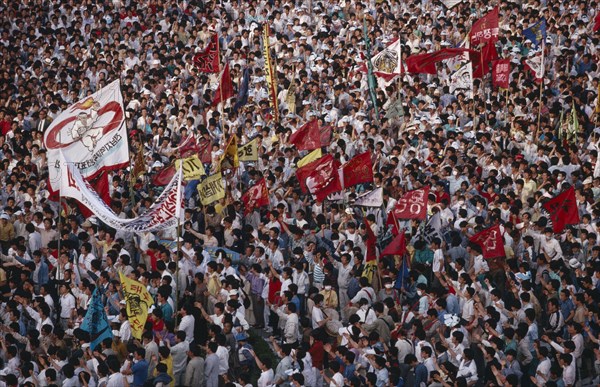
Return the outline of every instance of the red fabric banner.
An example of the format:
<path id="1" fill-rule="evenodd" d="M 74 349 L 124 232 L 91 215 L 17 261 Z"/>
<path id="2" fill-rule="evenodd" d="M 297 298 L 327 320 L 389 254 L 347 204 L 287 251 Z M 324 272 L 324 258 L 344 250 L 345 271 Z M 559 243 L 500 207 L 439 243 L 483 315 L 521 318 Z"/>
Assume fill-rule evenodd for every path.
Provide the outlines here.
<path id="1" fill-rule="evenodd" d="M 552 221 L 553 230 L 556 234 L 562 232 L 567 225 L 578 224 L 580 221 L 574 188 L 571 187 L 543 204 L 543 208 L 550 213 L 550 218 Z"/>
<path id="2" fill-rule="evenodd" d="M 427 212 L 427 203 L 430 187 L 428 186 L 423 188 L 407 192 L 403 197 L 399 199 L 394 209 L 394 216 L 398 219 L 425 219 Z"/>
<path id="3" fill-rule="evenodd" d="M 373 180 L 373 168 L 371 158 L 371 153 L 368 151 L 356 156 L 342 166 L 343 180 L 343 186 L 348 187 L 363 183 L 371 183 Z"/>
<path id="4" fill-rule="evenodd" d="M 498 257 L 505 256 L 504 243 L 499 224 L 479 232 L 470 238 L 471 242 L 476 244 L 482 248 L 482 254 L 485 259 L 493 258 Z"/>
<path id="5" fill-rule="evenodd" d="M 298 150 L 313 150 L 321 147 L 321 134 L 319 128 L 318 122 L 315 118 L 305 124 L 290 136 L 289 142 L 295 145 Z"/>

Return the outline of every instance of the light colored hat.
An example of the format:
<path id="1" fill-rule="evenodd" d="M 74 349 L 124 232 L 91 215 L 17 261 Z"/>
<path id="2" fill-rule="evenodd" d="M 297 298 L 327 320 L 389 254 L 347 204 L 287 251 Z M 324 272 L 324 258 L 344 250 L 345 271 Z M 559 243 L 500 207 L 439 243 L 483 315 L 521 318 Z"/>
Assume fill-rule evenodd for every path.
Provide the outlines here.
<path id="1" fill-rule="evenodd" d="M 591 184 L 592 184 L 593 181 L 591 177 L 587 177 L 583 182 L 584 185 Z"/>
<path id="2" fill-rule="evenodd" d="M 350 215 L 354 215 L 354 210 L 351 208 L 346 208 L 345 211 L 345 213 Z"/>
<path id="3" fill-rule="evenodd" d="M 580 268 L 581 264 L 580 263 L 577 259 L 578 258 L 571 258 L 569 261 L 569 266 L 574 269 L 576 269 Z"/>

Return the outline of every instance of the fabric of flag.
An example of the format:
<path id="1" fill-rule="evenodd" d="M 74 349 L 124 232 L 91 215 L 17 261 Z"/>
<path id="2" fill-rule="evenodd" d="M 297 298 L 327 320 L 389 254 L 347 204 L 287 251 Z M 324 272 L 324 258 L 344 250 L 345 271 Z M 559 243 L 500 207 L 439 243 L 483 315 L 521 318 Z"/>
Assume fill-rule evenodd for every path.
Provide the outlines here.
<path id="1" fill-rule="evenodd" d="M 377 239 L 371 228 L 367 222 L 365 225 L 366 236 L 365 247 L 366 245 L 365 265 L 362 276 L 367 278 L 371 282 L 374 276 L 377 271 Z"/>
<path id="2" fill-rule="evenodd" d="M 392 119 L 403 117 L 404 115 L 404 107 L 402 98 L 397 98 L 394 102 L 390 103 L 386 110 L 385 118 L 389 120 L 394 120 Z"/>
<path id="3" fill-rule="evenodd" d="M 396 76 L 402 74 L 401 55 L 401 44 L 400 39 L 397 39 L 390 43 L 384 50 L 373 56 L 371 60 L 373 68 L 373 74 L 387 81 L 391 80 Z"/>
<path id="4" fill-rule="evenodd" d="M 449 9 L 453 8 L 453 7 L 462 2 L 462 0 L 441 0 L 444 5 L 445 6 Z"/>
<path id="5" fill-rule="evenodd" d="M 483 45 L 480 50 L 476 54 L 470 55 L 472 61 L 473 67 L 473 79 L 480 79 L 491 72 L 490 66 L 492 62 L 498 59 L 498 54 L 494 43 L 489 42 Z"/>
<path id="6" fill-rule="evenodd" d="M 277 75 L 271 59 L 270 50 L 270 28 L 268 23 L 264 23 L 263 34 L 263 45 L 265 65 L 265 73 L 267 84 L 270 104 L 275 122 L 279 122 L 278 90 L 277 89 Z"/>
<path id="7" fill-rule="evenodd" d="M 238 149 L 237 142 L 237 135 L 232 135 L 229 141 L 221 158 L 219 167 L 217 171 L 222 171 L 230 169 L 234 169 L 239 167 Z"/>
<path id="8" fill-rule="evenodd" d="M 467 53 L 476 53 L 476 51 L 464 48 L 446 48 L 430 53 L 411 55 L 406 60 L 407 72 L 412 73 L 437 74 L 436 63 Z"/>
<path id="9" fill-rule="evenodd" d="M 467 62 L 457 71 L 453 73 L 450 77 L 450 93 L 454 94 L 461 92 L 465 94 L 466 98 L 473 98 L 473 70 L 471 62 Z"/>
<path id="10" fill-rule="evenodd" d="M 200 198 L 203 205 L 208 205 L 212 203 L 225 197 L 225 188 L 223 182 L 222 175 L 220 172 L 215 174 L 208 177 L 200 183 L 197 188 Z"/>
<path id="11" fill-rule="evenodd" d="M 233 111 L 238 112 L 240 108 L 247 104 L 248 97 L 249 93 L 249 89 L 250 73 L 248 68 L 245 68 L 243 72 L 242 82 L 241 83 L 235 105 L 234 104 Z"/>
<path id="12" fill-rule="evenodd" d="M 399 232 L 398 223 L 394 214 L 394 210 L 388 212 L 385 225 L 390 231 L 393 236 L 397 236 Z"/>
<path id="13" fill-rule="evenodd" d="M 234 96 L 234 91 L 229 68 L 229 63 L 227 63 L 224 68 L 221 74 L 219 84 L 214 94 L 212 101 L 212 106 L 215 106 L 222 102 L 223 102 Z"/>
<path id="14" fill-rule="evenodd" d="M 580 220 L 577 205 L 574 186 L 570 188 L 560 193 L 560 194 L 544 203 L 543 208 L 549 212 L 552 223 L 553 231 L 556 233 L 561 233 L 567 225 L 579 224 Z"/>
<path id="15" fill-rule="evenodd" d="M 529 69 L 532 73 L 536 82 L 541 83 L 544 77 L 545 71 L 544 60 L 543 49 L 541 53 L 529 58 L 524 60 L 525 68 Z"/>
<path id="16" fill-rule="evenodd" d="M 443 239 L 442 230 L 442 224 L 441 219 L 440 212 L 436 212 L 433 216 L 430 217 L 424 225 L 418 229 L 416 234 L 412 240 L 424 240 L 427 244 L 431 243 L 434 238 Z"/>
<path id="17" fill-rule="evenodd" d="M 354 202 L 354 206 L 369 207 L 375 207 L 375 208 L 383 206 L 383 187 L 378 187 L 371 191 L 369 191 L 357 197 Z"/>
<path id="18" fill-rule="evenodd" d="M 164 168 L 157 173 L 153 177 L 152 175 L 151 181 L 154 186 L 166 186 L 171 181 L 177 170 L 173 164 Z"/>
<path id="19" fill-rule="evenodd" d="M 289 112 L 295 114 L 296 112 L 296 85 L 295 80 L 292 80 L 287 91 L 285 102 L 286 102 L 288 109 Z"/>
<path id="20" fill-rule="evenodd" d="M 90 347 L 93 352 L 96 349 L 102 341 L 108 338 L 112 338 L 112 330 L 108 321 L 104 307 L 101 299 L 101 295 L 96 287 L 93 293 L 85 316 L 80 327 L 84 331 L 88 332 L 90 336 Z"/>
<path id="21" fill-rule="evenodd" d="M 503 59 L 501 60 L 497 60 L 492 63 L 492 83 L 494 87 L 498 87 L 500 88 L 507 89 L 509 85 L 510 69 L 510 59 Z"/>
<path id="22" fill-rule="evenodd" d="M 494 9 L 473 24 L 469 36 L 471 48 L 483 43 L 494 43 L 498 40 L 499 26 L 499 10 L 497 6 Z"/>
<path id="23" fill-rule="evenodd" d="M 188 181 L 197 180 L 202 176 L 206 174 L 204 167 L 198 155 L 196 155 L 183 159 L 176 160 L 175 164 L 176 168 L 182 168 L 184 180 Z"/>
<path id="24" fill-rule="evenodd" d="M 140 341 L 148 315 L 148 309 L 154 304 L 154 300 L 144 285 L 137 281 L 126 277 L 119 270 L 119 276 L 123 295 L 126 302 L 126 308 L 128 319 L 129 320 L 133 337 Z"/>
<path id="25" fill-rule="evenodd" d="M 404 232 L 400 232 L 384 249 L 381 253 L 381 256 L 398 255 L 403 255 L 406 251 L 406 240 Z"/>
<path id="26" fill-rule="evenodd" d="M 358 184 L 367 183 L 373 183 L 373 167 L 371 157 L 371 153 L 368 151 L 356 156 L 344 164 L 342 168 L 343 182 L 343 187 L 350 187 Z"/>
<path id="27" fill-rule="evenodd" d="M 568 124 L 567 135 L 567 140 L 570 142 L 575 143 L 577 139 L 578 134 L 580 130 L 579 119 L 578 121 L 577 109 L 573 100 L 572 107 L 570 117 Z"/>
<path id="28" fill-rule="evenodd" d="M 132 173 L 132 179 L 135 179 L 146 172 L 147 171 L 147 167 L 145 161 L 143 149 L 143 145 L 142 144 L 142 148 L 138 150 L 138 151 L 135 158 Z"/>
<path id="29" fill-rule="evenodd" d="M 482 231 L 472 236 L 469 241 L 481 247 L 483 257 L 486 259 L 505 256 L 504 242 L 499 225 L 496 225 Z"/>
<path id="30" fill-rule="evenodd" d="M 317 160 L 322 157 L 322 153 L 321 148 L 319 148 L 314 150 L 305 156 L 297 162 L 297 167 L 300 168 L 311 163 L 312 162 Z"/>
<path id="31" fill-rule="evenodd" d="M 315 196 L 318 201 L 323 201 L 329 194 L 340 191 L 342 188 L 338 171 L 341 163 L 329 154 L 297 170 L 296 175 L 300 186 L 303 192 L 308 192 Z"/>
<path id="32" fill-rule="evenodd" d="M 258 208 L 269 205 L 269 198 L 268 191 L 265 179 L 263 178 L 250 188 L 242 195 L 241 200 L 244 203 L 245 213 L 246 215 L 256 208 Z"/>
<path id="33" fill-rule="evenodd" d="M 427 215 L 427 203 L 430 187 L 426 185 L 426 187 L 410 191 L 404 194 L 398 201 L 393 211 L 396 219 L 425 219 Z"/>
<path id="34" fill-rule="evenodd" d="M 600 30 L 600 13 L 599 11 L 595 17 L 594 21 L 593 32 Z"/>
<path id="35" fill-rule="evenodd" d="M 258 139 L 256 138 L 241 146 L 238 146 L 238 161 L 258 161 Z"/>
<path id="36" fill-rule="evenodd" d="M 539 21 L 527 29 L 523 30 L 523 34 L 525 38 L 530 40 L 534 44 L 536 48 L 543 44 L 547 36 L 546 27 L 546 22 L 545 18 L 541 18 Z"/>
<path id="37" fill-rule="evenodd" d="M 211 141 L 201 138 L 198 142 L 198 152 L 200 156 L 201 160 L 204 164 L 207 164 L 211 162 L 211 150 L 212 152 L 211 145 L 212 145 Z"/>
<path id="38" fill-rule="evenodd" d="M 289 142 L 295 145 L 298 150 L 313 150 L 321 147 L 321 136 L 317 119 L 313 119 L 302 126 L 296 132 L 292 133 L 289 139 Z"/>
<path id="39" fill-rule="evenodd" d="M 193 58 L 193 62 L 199 72 L 206 73 L 218 73 L 220 65 L 219 64 L 219 43 L 217 34 L 214 34 L 211 39 L 206 49 L 196 54 Z"/>
<path id="40" fill-rule="evenodd" d="M 373 65 L 371 55 L 371 45 L 370 40 L 368 34 L 366 17 L 363 22 L 363 28 L 365 48 L 365 52 L 367 61 L 368 73 L 367 78 L 367 82 L 369 89 L 369 94 L 373 107 L 374 112 L 377 119 L 379 115 L 378 113 L 377 98 L 375 89 L 377 84 L 373 70 Z"/>
<path id="41" fill-rule="evenodd" d="M 321 147 L 327 147 L 331 144 L 331 140 L 333 131 L 333 127 L 331 125 L 327 125 L 320 128 L 320 141 Z"/>

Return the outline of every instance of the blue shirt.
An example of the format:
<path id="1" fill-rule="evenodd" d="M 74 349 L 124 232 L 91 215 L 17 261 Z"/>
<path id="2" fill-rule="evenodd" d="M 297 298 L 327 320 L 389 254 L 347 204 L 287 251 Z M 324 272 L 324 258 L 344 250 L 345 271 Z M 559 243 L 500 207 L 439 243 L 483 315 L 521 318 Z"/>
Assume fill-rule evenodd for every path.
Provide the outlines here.
<path id="1" fill-rule="evenodd" d="M 147 379 L 148 373 L 149 363 L 144 359 L 142 359 L 136 363 L 132 365 L 131 369 L 133 374 L 133 387 L 143 387 Z"/>
<path id="2" fill-rule="evenodd" d="M 460 310 L 459 302 L 457 298 L 454 294 L 449 294 L 446 298 L 446 308 L 448 313 L 453 314 L 459 315 L 461 311 Z"/>

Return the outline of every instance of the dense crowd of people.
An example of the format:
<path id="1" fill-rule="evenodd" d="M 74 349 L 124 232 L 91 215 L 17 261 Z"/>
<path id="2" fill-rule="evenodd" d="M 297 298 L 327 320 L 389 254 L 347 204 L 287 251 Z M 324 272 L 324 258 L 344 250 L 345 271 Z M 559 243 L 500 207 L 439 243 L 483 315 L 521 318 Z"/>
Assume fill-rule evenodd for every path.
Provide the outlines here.
<path id="1" fill-rule="evenodd" d="M 29 1 L 0 3 L 0 206 L 0 318 L 0 386 L 94 386 L 98 387 L 191 386 L 580 386 L 600 383 L 600 226 L 597 116 L 599 35 L 593 24 L 599 8 L 597 1 L 527 0 L 492 4 L 471 0 L 448 7 L 437 1 L 345 1 L 273 2 L 115 0 L 107 2 Z M 74 201 L 53 197 L 47 188 L 48 164 L 42 136 L 60 112 L 118 78 L 121 82 L 131 157 L 139 167 L 141 151 L 146 173 L 132 179 L 132 167 L 109 172 L 111 207 L 121 218 L 132 218 L 149 207 L 162 189 L 153 179 L 178 158 L 177 148 L 186 140 L 211 142 L 207 171 L 214 171 L 232 135 L 240 145 L 258 138 L 258 159 L 226 172 L 226 198 L 203 206 L 194 182 L 187 182 L 182 227 L 159 232 L 132 233 L 109 228 L 94 217 L 85 217 Z M 492 88 L 490 74 L 474 81 L 472 97 L 466 92 L 450 92 L 450 63 L 439 63 L 438 75 L 404 74 L 388 82 L 379 78 L 373 105 L 364 64 L 367 31 L 372 56 L 400 38 L 403 57 L 464 45 L 472 24 L 498 5 L 501 23 L 495 47 L 500 58 L 512 60 L 509 89 Z M 302 190 L 294 172 L 305 153 L 289 143 L 290 134 L 312 118 L 332 129 L 332 142 L 321 150 L 342 163 L 370 150 L 374 182 L 345 188 L 340 196 L 320 202 Z M 236 95 L 242 86 L 245 69 L 251 74 L 247 102 L 235 110 L 236 97 L 217 107 L 211 105 L 219 75 L 200 73 L 192 60 L 218 34 L 221 65 L 229 63 Z M 427 239 L 420 220 L 389 222 L 388 215 L 405 192 L 429 186 L 427 217 L 440 214 L 441 234 Z M 118 273 L 142 283 L 154 299 L 141 337 L 134 337 Z M 542 203 L 574 186 L 580 222 L 556 234 Z M 81 329 L 93 292 L 100 292 L 113 335 L 92 348 L 93 336 Z M 406 255 L 378 256 L 376 272 L 366 270 L 368 227 L 376 237 L 379 252 L 389 243 L 394 226 L 406 234 Z M 506 256 L 488 261 L 469 237 L 495 224 L 501 226 Z M 271 29 L 270 43 L 278 84 L 279 115 L 274 113 L 266 79 L 262 32 L 266 23 Z M 245 209 L 240 197 L 264 177 L 269 193 L 269 206 Z M 353 205 L 357 195 L 382 187 L 384 204 L 378 209 Z M 546 72 L 540 85 L 522 62 L 544 50 Z M 542 44 L 535 44 L 522 33 L 544 17 L 548 33 Z"/>

